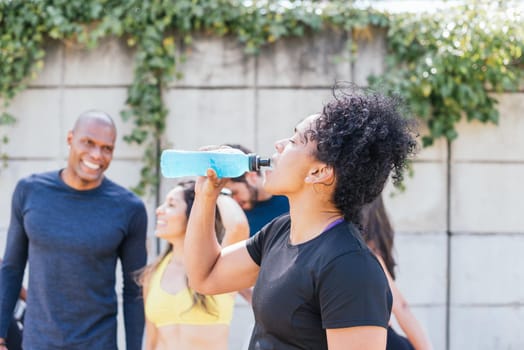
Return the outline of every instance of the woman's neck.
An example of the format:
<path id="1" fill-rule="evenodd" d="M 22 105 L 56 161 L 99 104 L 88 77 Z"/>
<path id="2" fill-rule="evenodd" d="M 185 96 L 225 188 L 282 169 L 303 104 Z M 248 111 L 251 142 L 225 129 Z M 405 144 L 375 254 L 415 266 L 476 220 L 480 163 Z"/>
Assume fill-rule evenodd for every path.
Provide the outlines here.
<path id="1" fill-rule="evenodd" d="M 169 242 L 172 246 L 172 262 L 182 263 L 183 261 L 184 244 L 184 240 L 183 237 L 181 238 L 176 238 L 168 240 Z"/>
<path id="2" fill-rule="evenodd" d="M 303 243 L 312 239 L 323 233 L 334 221 L 343 218 L 343 214 L 331 203 L 322 202 L 311 198 L 307 199 L 289 198 L 290 208 L 291 225 L 290 236 L 291 244 L 296 244 Z"/>

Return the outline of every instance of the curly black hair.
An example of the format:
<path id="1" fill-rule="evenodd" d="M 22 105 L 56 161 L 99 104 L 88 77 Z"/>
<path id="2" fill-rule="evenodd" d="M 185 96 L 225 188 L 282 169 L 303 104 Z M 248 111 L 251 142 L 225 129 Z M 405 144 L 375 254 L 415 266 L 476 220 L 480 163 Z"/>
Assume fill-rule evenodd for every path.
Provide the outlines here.
<path id="1" fill-rule="evenodd" d="M 372 201 L 381 193 L 390 173 L 395 184 L 402 182 L 408 156 L 415 154 L 416 146 L 415 120 L 402 115 L 407 111 L 399 97 L 388 97 L 377 92 L 362 89 L 350 84 L 338 83 L 333 88 L 334 99 L 325 105 L 322 112 L 313 125 L 308 137 L 317 142 L 316 158 L 334 168 L 336 181 L 333 200 L 336 207 L 343 212 L 345 219 L 349 221 L 358 222 L 362 206 Z"/>

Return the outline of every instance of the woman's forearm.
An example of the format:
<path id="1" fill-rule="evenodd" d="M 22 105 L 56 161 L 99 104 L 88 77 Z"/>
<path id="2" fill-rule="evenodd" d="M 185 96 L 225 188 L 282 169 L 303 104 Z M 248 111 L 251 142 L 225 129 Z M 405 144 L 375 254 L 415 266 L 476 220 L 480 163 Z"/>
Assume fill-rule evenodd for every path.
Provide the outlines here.
<path id="1" fill-rule="evenodd" d="M 421 325 L 412 312 L 407 304 L 403 304 L 399 309 L 395 310 L 395 317 L 403 331 L 406 335 L 409 340 L 416 350 L 432 350 L 432 347 L 426 334 Z"/>
<path id="2" fill-rule="evenodd" d="M 204 195 L 199 195 L 197 192 L 188 222 L 184 244 L 184 260 L 190 286 L 201 293 L 208 294 L 213 294 L 205 290 L 207 280 L 220 254 L 221 248 L 215 236 L 215 228 L 214 224 L 215 220 L 216 197 Z"/>

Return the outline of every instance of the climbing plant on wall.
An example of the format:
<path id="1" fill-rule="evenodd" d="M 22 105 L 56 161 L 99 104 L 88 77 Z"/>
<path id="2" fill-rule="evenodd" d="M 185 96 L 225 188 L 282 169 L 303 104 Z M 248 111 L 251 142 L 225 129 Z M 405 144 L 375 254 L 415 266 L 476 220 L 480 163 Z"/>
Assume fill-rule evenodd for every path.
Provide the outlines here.
<path id="1" fill-rule="evenodd" d="M 469 121 L 474 120 L 497 123 L 499 118 L 494 92 L 511 91 L 517 89 L 522 78 L 524 58 L 524 25 L 522 13 L 509 2 L 477 2 L 467 5 L 448 8 L 444 11 L 432 13 L 402 14 L 396 15 L 389 23 L 387 38 L 388 53 L 386 73 L 380 77 L 371 77 L 372 84 L 380 84 L 404 97 L 415 114 L 424 121 L 430 131 L 423 139 L 424 147 L 433 144 L 434 140 L 443 137 L 451 141 L 458 137 L 455 126 L 464 116 Z"/>
<path id="2" fill-rule="evenodd" d="M 522 73 L 523 26 L 521 14 L 503 4 L 475 1 L 466 6 L 434 14 L 394 14 L 355 7 L 353 1 L 341 0 L 329 1 L 209 0 L 0 0 L 0 98 L 3 102 L 0 117 L 0 126 L 15 123 L 15 117 L 5 112 L 10 102 L 43 67 L 46 41 L 50 39 L 83 45 L 89 48 L 96 47 L 100 39 L 110 36 L 119 37 L 135 50 L 134 80 L 129 87 L 123 118 L 133 123 L 134 129 L 125 138 L 126 142 L 144 144 L 144 160 L 140 182 L 134 190 L 141 194 L 149 188 L 154 190 L 157 181 L 158 141 L 163 135 L 167 113 L 162 94 L 170 80 L 182 75 L 177 66 L 183 58 L 179 45 L 190 44 L 195 33 L 234 37 L 242 43 L 247 54 L 256 54 L 263 46 L 291 36 L 302 36 L 328 27 L 357 34 L 371 26 L 387 28 L 387 69 L 383 77 L 372 77 L 370 81 L 402 94 L 411 104 L 416 115 L 426 122 L 430 132 L 424 139 L 427 146 L 437 137 L 456 138 L 454 126 L 462 115 L 482 121 L 497 121 L 496 101 L 488 92 L 515 88 Z"/>

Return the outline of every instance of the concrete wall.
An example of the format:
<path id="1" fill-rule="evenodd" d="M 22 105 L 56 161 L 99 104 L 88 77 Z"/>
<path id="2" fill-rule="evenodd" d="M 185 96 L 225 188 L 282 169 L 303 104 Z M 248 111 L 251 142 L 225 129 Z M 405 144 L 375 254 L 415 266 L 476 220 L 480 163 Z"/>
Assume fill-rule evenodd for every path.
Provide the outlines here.
<path id="1" fill-rule="evenodd" d="M 431 148 L 422 150 L 414 164 L 414 176 L 406 180 L 407 190 L 399 195 L 388 185 L 385 200 L 396 230 L 397 283 L 432 340 L 435 349 L 520 349 L 524 347 L 524 337 L 520 331 L 524 326 L 524 261 L 520 254 L 524 247 L 524 184 L 524 140 L 524 120 L 519 113 L 524 107 L 524 93 L 499 95 L 501 117 L 499 126 L 463 123 L 459 127 L 460 138 L 450 147 L 440 140 Z M 380 32 L 374 32 L 374 40 L 361 42 L 358 57 L 348 57 L 346 34 L 329 32 L 307 38 L 286 40 L 265 48 L 258 57 L 244 55 L 242 49 L 234 40 L 205 37 L 196 38 L 183 69 L 185 77 L 171 85 L 165 93 L 165 99 L 170 111 L 164 147 L 195 149 L 203 145 L 230 142 L 242 143 L 262 154 L 272 154 L 274 141 L 290 135 L 295 125 L 301 118 L 318 111 L 330 95 L 330 87 L 337 78 L 365 85 L 367 74 L 383 71 L 384 40 Z M 132 52 L 117 40 L 107 40 L 93 52 L 50 42 L 44 70 L 25 92 L 16 97 L 9 110 L 18 117 L 18 123 L 7 131 L 12 141 L 4 148 L 10 157 L 7 168 L 0 171 L 0 249 L 4 248 L 10 208 L 10 197 L 17 180 L 28 174 L 64 166 L 67 152 L 65 136 L 78 113 L 90 108 L 104 109 L 115 117 L 121 136 L 132 128 L 117 116 L 123 108 L 127 87 L 132 79 Z M 127 186 L 136 184 L 139 176 L 141 148 L 127 145 L 119 138 L 113 163 L 107 173 L 109 177 Z M 239 300 L 231 332 L 231 349 L 240 349 L 248 336 L 252 315 L 248 305 Z M 150 248 L 155 251 L 153 234 L 155 198 L 145 198 L 150 214 Z M 162 181 L 161 199 L 173 181 Z"/>

